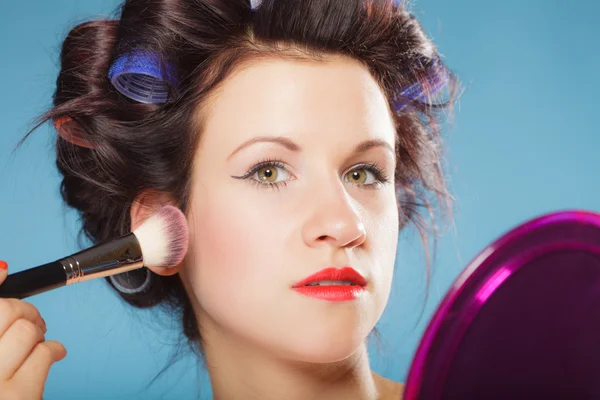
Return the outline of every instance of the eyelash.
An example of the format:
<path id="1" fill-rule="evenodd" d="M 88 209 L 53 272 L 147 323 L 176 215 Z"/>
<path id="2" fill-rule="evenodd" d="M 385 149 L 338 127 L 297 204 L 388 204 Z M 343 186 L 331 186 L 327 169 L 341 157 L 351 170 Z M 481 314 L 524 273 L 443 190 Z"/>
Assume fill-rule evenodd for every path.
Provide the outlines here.
<path id="1" fill-rule="evenodd" d="M 264 167 L 277 167 L 285 170 L 285 165 L 281 160 L 275 159 L 265 159 L 252 167 L 243 176 L 235 176 L 232 178 L 246 180 L 260 188 L 264 188 L 268 187 L 274 190 L 278 190 L 282 187 L 287 187 L 287 181 L 270 183 L 266 183 L 255 179 L 251 179 L 251 177 Z M 363 169 L 373 174 L 377 182 L 370 184 L 357 184 L 360 188 L 373 189 L 379 188 L 385 184 L 389 183 L 389 179 L 383 169 L 379 167 L 377 163 L 364 163 L 356 166 L 351 170 L 348 173 L 358 170 Z"/>

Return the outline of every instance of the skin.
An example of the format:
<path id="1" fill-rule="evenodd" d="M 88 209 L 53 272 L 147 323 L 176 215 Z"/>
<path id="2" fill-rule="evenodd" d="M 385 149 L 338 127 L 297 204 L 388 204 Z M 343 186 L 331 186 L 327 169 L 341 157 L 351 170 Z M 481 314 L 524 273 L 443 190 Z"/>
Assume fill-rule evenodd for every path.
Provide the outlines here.
<path id="1" fill-rule="evenodd" d="M 45 341 L 46 325 L 37 308 L 30 303 L 16 299 L 4 298 L 0 300 L 0 399 L 41 399 L 48 374 L 52 365 L 66 357 L 66 350 L 61 343 L 51 340 Z M 0 260 L 0 285 L 5 281 L 8 274 L 8 265 Z"/>
<path id="2" fill-rule="evenodd" d="M 190 248 L 183 263 L 173 268 L 152 267 L 153 272 L 163 275 L 180 273 L 197 315 L 213 391 L 214 399 L 400 399 L 403 386 L 371 372 L 365 340 L 384 311 L 390 293 L 398 232 L 398 211 L 393 182 L 395 130 L 385 97 L 367 70 L 359 62 L 344 58 L 331 58 L 327 62 L 268 60 L 252 63 L 230 76 L 212 96 L 206 106 L 206 126 L 196 153 L 193 172 L 191 207 L 187 219 L 190 230 Z M 67 355 L 62 343 L 45 340 L 46 326 L 37 309 L 29 303 L 14 299 L 0 299 L 0 392 L 3 398 L 41 398 L 50 367 Z M 363 296 L 352 301 L 330 302 L 304 296 L 291 289 L 294 283 L 324 268 L 351 266 L 369 281 Z M 145 193 L 136 198 L 131 209 L 132 231 L 161 206 L 170 202 L 168 196 Z M 266 159 L 277 159 L 283 166 L 272 165 L 240 180 L 252 167 Z M 258 143 L 239 149 L 245 143 L 258 137 L 279 138 L 280 143 Z M 363 164 L 376 164 L 389 181 L 383 182 Z M 366 141 L 379 143 L 357 154 L 356 148 Z M 6 279 L 8 269 L 0 267 L 0 284 Z M 274 190 L 273 182 L 287 183 Z"/>
<path id="3" fill-rule="evenodd" d="M 161 275 L 180 273 L 196 312 L 215 399 L 399 399 L 403 387 L 370 371 L 365 340 L 384 311 L 390 292 L 398 235 L 398 212 L 393 181 L 396 160 L 393 152 L 396 132 L 386 98 L 366 68 L 354 60 L 338 57 L 325 61 L 273 60 L 255 61 L 237 70 L 213 93 L 203 111 L 206 123 L 194 160 L 191 207 L 187 216 L 190 232 L 190 247 L 183 264 L 172 269 L 152 268 Z M 296 282 L 324 268 L 350 266 L 367 278 L 367 289 L 358 300 L 331 302 L 301 295 L 290 287 Z M 161 202 L 155 199 L 137 199 L 131 213 L 133 227 L 138 226 Z M 236 179 L 266 159 L 280 161 L 284 167 L 270 165 L 244 179 Z M 284 138 L 287 144 L 260 142 L 242 146 L 256 137 Z M 378 183 L 377 176 L 363 164 L 377 164 L 389 181 Z M 357 154 L 356 147 L 369 140 L 379 144 Z M 286 186 L 257 186 L 252 182 L 267 185 L 284 182 Z"/>

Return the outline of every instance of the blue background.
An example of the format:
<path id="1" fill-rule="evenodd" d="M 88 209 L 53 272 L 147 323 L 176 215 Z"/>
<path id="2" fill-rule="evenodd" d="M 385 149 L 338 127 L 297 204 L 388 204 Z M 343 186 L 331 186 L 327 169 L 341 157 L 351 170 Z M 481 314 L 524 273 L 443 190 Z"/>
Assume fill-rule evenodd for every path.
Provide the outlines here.
<path id="1" fill-rule="evenodd" d="M 521 222 L 547 212 L 575 208 L 600 211 L 600 192 L 598 185 L 600 135 L 596 126 L 600 77 L 600 57 L 598 51 L 600 3 L 595 1 L 521 0 L 492 1 L 472 0 L 419 0 L 412 6 L 450 66 L 460 75 L 465 88 L 452 129 L 447 132 L 449 183 L 456 197 L 455 224 L 439 241 L 428 300 L 425 296 L 425 260 L 419 240 L 415 234 L 402 235 L 392 298 L 379 325 L 382 338 L 380 352 L 371 345 L 372 368 L 393 380 L 404 381 L 411 359 L 429 317 L 456 276 L 476 254 L 500 235 Z M 5 94 L 0 97 L 0 258 L 7 261 L 12 272 L 51 261 L 78 250 L 76 238 L 79 227 L 75 213 L 63 207 L 59 195 L 59 177 L 54 164 L 53 143 L 55 134 L 49 124 L 42 126 L 12 158 L 10 153 L 33 119 L 49 106 L 58 69 L 60 42 L 71 27 L 87 18 L 107 15 L 118 5 L 116 0 L 31 0 L 24 2 L 0 0 L 0 81 Z M 130 308 L 119 301 L 101 279 L 39 295 L 28 300 L 39 308 L 48 325 L 47 339 L 57 339 L 66 346 L 69 356 L 51 368 L 44 399 L 194 399 L 197 387 L 195 361 L 187 356 L 147 390 L 143 388 L 167 361 L 178 332 L 177 321 L 153 318 L 153 314 Z M 210 385 L 200 367 L 200 399 L 210 399 Z"/>

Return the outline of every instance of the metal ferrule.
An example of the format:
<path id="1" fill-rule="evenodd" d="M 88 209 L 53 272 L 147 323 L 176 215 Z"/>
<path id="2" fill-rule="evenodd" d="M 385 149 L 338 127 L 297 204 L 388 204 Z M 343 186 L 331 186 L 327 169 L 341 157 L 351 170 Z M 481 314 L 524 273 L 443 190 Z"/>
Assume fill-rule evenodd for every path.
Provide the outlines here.
<path id="1" fill-rule="evenodd" d="M 62 265 L 66 274 L 66 285 L 117 274 L 143 267 L 143 260 L 141 248 L 135 234 L 131 233 L 104 244 L 100 244 L 72 255 L 66 258 L 58 260 Z"/>

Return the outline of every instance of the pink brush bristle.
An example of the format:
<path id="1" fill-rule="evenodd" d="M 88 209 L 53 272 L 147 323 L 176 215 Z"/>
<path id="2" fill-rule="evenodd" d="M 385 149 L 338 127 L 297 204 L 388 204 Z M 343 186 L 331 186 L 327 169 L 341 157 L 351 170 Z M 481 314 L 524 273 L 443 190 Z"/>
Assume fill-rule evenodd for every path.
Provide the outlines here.
<path id="1" fill-rule="evenodd" d="M 166 229 L 170 238 L 169 251 L 166 262 L 166 266 L 174 266 L 180 264 L 186 255 L 189 243 L 189 236 L 187 222 L 185 215 L 177 208 L 172 206 L 164 206 L 159 211 L 159 217 L 169 222 Z"/>
<path id="2" fill-rule="evenodd" d="M 168 267 L 176 266 L 182 262 L 187 252 L 189 241 L 189 235 L 187 223 L 185 215 L 177 208 L 173 206 L 167 205 L 159 209 L 138 228 L 134 231 L 140 244 L 144 258 L 144 265 L 147 267 L 151 266 Z"/>

